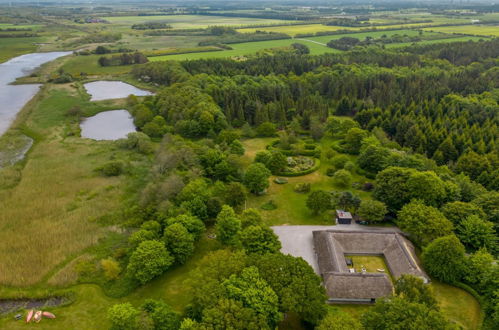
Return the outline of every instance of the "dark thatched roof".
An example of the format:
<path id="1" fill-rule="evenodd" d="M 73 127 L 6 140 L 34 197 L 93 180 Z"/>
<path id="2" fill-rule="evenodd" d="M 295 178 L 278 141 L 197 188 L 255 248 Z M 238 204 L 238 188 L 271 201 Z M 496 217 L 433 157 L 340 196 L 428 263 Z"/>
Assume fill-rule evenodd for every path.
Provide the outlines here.
<path id="1" fill-rule="evenodd" d="M 327 293 L 330 298 L 341 300 L 342 299 L 375 299 L 391 295 L 393 291 L 393 286 L 387 274 L 377 273 L 368 273 L 364 274 L 360 273 L 335 273 L 325 273 L 324 280 Z"/>
<path id="2" fill-rule="evenodd" d="M 392 286 L 390 279 L 386 274 L 378 273 L 361 274 L 357 273 L 350 273 L 345 261 L 345 254 L 376 255 L 383 255 L 392 275 L 397 278 L 404 274 L 411 274 L 422 278 L 426 281 L 430 280 L 419 265 L 412 244 L 399 233 L 394 231 L 371 231 L 367 230 L 357 231 L 346 231 L 324 230 L 313 232 L 314 245 L 320 272 L 323 277 L 326 289 L 331 299 L 356 299 L 377 298 L 391 294 Z"/>

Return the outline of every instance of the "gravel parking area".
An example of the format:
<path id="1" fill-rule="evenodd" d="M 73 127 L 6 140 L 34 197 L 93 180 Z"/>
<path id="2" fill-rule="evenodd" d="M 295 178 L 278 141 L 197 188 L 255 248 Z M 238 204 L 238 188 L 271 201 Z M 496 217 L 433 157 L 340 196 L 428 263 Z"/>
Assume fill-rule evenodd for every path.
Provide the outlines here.
<path id="1" fill-rule="evenodd" d="M 366 226 L 355 224 L 349 225 L 313 226 L 277 226 L 271 227 L 274 232 L 279 238 L 282 245 L 281 252 L 284 254 L 288 254 L 297 257 L 301 257 L 310 264 L 316 273 L 319 274 L 319 270 L 313 242 L 313 238 L 312 231 L 332 229 L 337 230 L 364 230 L 368 229 L 371 230 L 388 231 L 399 230 L 395 227 L 378 227 Z"/>

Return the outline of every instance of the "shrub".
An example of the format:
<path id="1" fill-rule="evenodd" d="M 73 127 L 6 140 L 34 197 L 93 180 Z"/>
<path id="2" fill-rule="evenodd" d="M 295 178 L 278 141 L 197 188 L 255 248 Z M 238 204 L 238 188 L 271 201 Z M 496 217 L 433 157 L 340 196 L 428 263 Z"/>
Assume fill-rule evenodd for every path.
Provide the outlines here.
<path id="1" fill-rule="evenodd" d="M 110 177 L 111 176 L 118 176 L 122 174 L 124 170 L 124 164 L 120 161 L 113 161 L 105 164 L 97 169 L 102 175 Z"/>
<path id="2" fill-rule="evenodd" d="M 306 193 L 310 192 L 311 186 L 311 184 L 309 183 L 299 183 L 294 186 L 294 191 L 298 193 Z"/>
<path id="3" fill-rule="evenodd" d="M 277 209 L 277 206 L 273 200 L 269 200 L 269 201 L 263 204 L 260 208 L 264 210 L 269 211 Z"/>
<path id="4" fill-rule="evenodd" d="M 105 277 L 109 280 L 113 280 L 117 279 L 122 270 L 121 267 L 117 261 L 112 258 L 108 258 L 106 259 L 102 259 L 101 262 L 101 266 L 104 272 Z"/>
<path id="5" fill-rule="evenodd" d="M 366 192 L 372 191 L 374 187 L 373 183 L 369 182 L 367 182 L 362 185 L 362 190 L 364 191 L 368 191 Z"/>
<path id="6" fill-rule="evenodd" d="M 336 170 L 335 168 L 328 168 L 326 171 L 326 175 L 330 177 L 331 177 L 335 174 Z"/>
<path id="7" fill-rule="evenodd" d="M 373 200 L 365 200 L 361 202 L 358 212 L 362 219 L 372 222 L 378 222 L 383 220 L 387 212 L 387 208 L 385 204 L 381 202 Z"/>
<path id="8" fill-rule="evenodd" d="M 272 137 L 276 135 L 276 125 L 270 122 L 264 122 L 257 127 L 256 131 L 258 136 L 265 137 Z"/>
<path id="9" fill-rule="evenodd" d="M 131 277 L 143 284 L 149 281 L 155 277 L 161 274 L 173 264 L 174 259 L 166 249 L 164 244 L 157 241 L 151 240 L 142 242 L 135 251 L 131 255 L 127 270 Z"/>
<path id="10" fill-rule="evenodd" d="M 352 181 L 352 177 L 349 171 L 345 170 L 346 169 L 341 169 L 336 172 L 333 176 L 333 180 L 337 185 L 345 188 L 350 186 Z"/>
<path id="11" fill-rule="evenodd" d="M 139 312 L 129 303 L 125 303 L 113 305 L 108 311 L 108 317 L 111 322 L 111 330 L 133 330 L 138 329 L 137 318 Z"/>
<path id="12" fill-rule="evenodd" d="M 338 156 L 333 158 L 331 162 L 333 166 L 337 169 L 342 169 L 349 160 L 348 156 L 344 155 L 340 155 Z"/>

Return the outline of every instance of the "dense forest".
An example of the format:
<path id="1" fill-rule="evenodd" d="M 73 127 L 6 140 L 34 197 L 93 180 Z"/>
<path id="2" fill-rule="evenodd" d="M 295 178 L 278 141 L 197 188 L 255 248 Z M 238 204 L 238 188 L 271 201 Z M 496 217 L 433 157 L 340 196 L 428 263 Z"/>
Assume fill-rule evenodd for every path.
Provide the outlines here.
<path id="1" fill-rule="evenodd" d="M 182 322 L 177 314 L 171 323 L 184 329 L 208 329 L 221 327 L 272 328 L 287 314 L 297 315 L 304 323 L 326 329 L 338 321 L 350 324 L 352 329 L 374 329 L 373 324 L 382 324 L 385 328 L 415 321 L 413 316 L 391 319 L 391 312 L 404 309 L 423 317 L 417 320 L 419 328 L 446 329 L 454 328 L 442 317 L 431 292 L 415 279 L 403 278 L 396 282 L 396 298 L 378 304 L 358 321 L 346 315 L 325 316 L 323 290 L 311 271 L 297 259 L 276 254 L 280 247 L 279 241 L 254 209 L 241 210 L 248 193 L 259 194 L 267 188 L 269 175 L 282 173 L 286 165 L 285 150 L 299 135 L 308 134 L 315 141 L 328 136 L 340 140 L 325 154 L 332 155 L 345 154 L 358 155 L 357 164 L 351 164 L 341 156 L 331 156 L 342 162 L 333 179 L 349 185 L 349 169 L 358 166 L 357 172 L 371 179 L 362 189 L 373 192 L 374 201 L 362 201 L 347 191 L 333 197 L 335 204 L 380 222 L 387 213 L 421 250 L 424 267 L 433 278 L 464 288 L 475 295 L 486 311 L 485 329 L 497 328 L 499 321 L 499 302 L 496 291 L 499 277 L 499 267 L 492 262 L 498 253 L 497 234 L 499 227 L 499 150 L 498 146 L 499 102 L 498 40 L 408 47 L 402 53 L 378 48 L 355 49 L 347 53 L 310 56 L 300 46 L 269 56 L 261 56 L 242 61 L 219 59 L 176 62 L 154 62 L 135 67 L 133 74 L 137 79 L 164 86 L 158 94 L 140 101 L 131 96 L 128 100 L 136 124 L 141 131 L 120 142 L 122 147 L 151 154 L 150 139 L 162 141 L 146 184 L 138 199 L 138 205 L 126 210 L 131 224 L 141 228 L 130 237 L 131 253 L 127 270 L 138 283 L 145 283 L 172 265 L 183 263 L 193 253 L 193 245 L 205 227 L 215 225 L 216 238 L 229 249 L 213 253 L 198 270 L 202 285 L 193 291 L 194 298 Z M 245 153 L 241 138 L 278 136 L 282 152 L 274 149 L 257 153 L 253 164 L 245 169 L 239 157 Z M 316 213 L 331 208 L 331 197 L 326 192 L 314 191 L 307 200 L 307 206 Z M 131 306 L 117 305 L 116 315 L 138 313 Z M 143 263 L 149 257 L 168 264 Z M 221 313 L 234 315 L 219 324 Z M 154 308 L 145 306 L 146 313 L 154 313 Z M 322 151 L 308 150 L 312 155 Z"/>

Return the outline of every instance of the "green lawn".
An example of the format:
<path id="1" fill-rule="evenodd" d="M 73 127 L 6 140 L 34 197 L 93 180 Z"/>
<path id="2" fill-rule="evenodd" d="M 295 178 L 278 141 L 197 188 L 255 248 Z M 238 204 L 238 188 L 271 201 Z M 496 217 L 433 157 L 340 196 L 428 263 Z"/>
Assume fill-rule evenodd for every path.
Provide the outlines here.
<path id="1" fill-rule="evenodd" d="M 430 284 L 433 288 L 440 307 L 445 316 L 450 320 L 456 323 L 466 329 L 474 330 L 479 329 L 479 325 L 481 321 L 481 307 L 477 300 L 471 295 L 462 289 L 446 284 L 441 283 L 437 281 L 434 281 Z"/>
<path id="2" fill-rule="evenodd" d="M 361 272 L 362 267 L 364 267 L 368 273 L 380 273 L 379 269 L 384 269 L 384 273 L 388 274 L 391 276 L 383 256 L 375 256 L 345 255 L 345 257 L 352 259 L 353 263 L 353 267 L 356 272 Z"/>

